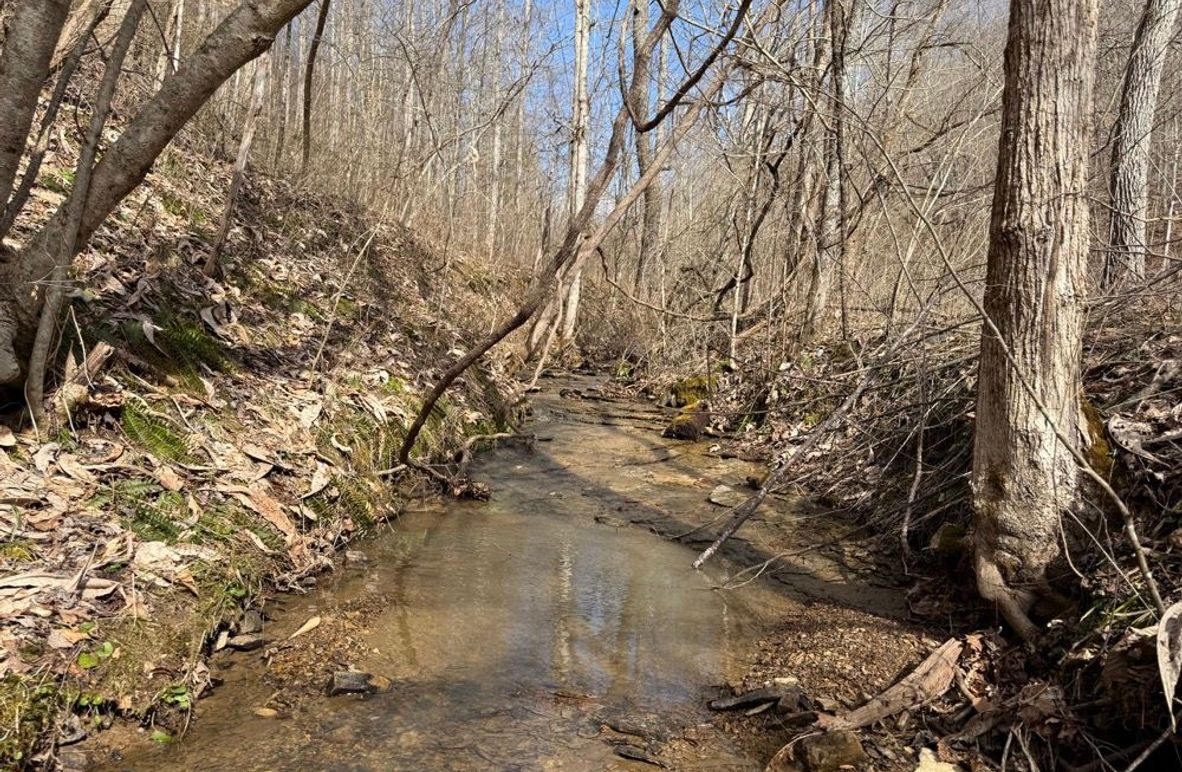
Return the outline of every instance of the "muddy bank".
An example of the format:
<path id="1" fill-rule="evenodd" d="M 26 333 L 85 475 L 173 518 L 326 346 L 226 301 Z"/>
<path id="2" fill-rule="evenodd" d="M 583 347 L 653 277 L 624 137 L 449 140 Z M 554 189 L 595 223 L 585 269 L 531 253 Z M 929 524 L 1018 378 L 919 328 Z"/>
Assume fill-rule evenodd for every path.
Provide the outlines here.
<path id="1" fill-rule="evenodd" d="M 707 700 L 787 674 L 836 704 L 854 703 L 893 679 L 926 645 L 921 635 L 896 619 L 902 610 L 898 591 L 870 573 L 856 547 L 834 543 L 840 527 L 800 501 L 779 497 L 702 573 L 689 569 L 696 550 L 668 538 L 710 522 L 725 510 L 726 485 L 737 491 L 759 468 L 745 461 L 712 457 L 705 445 L 674 442 L 659 436 L 666 414 L 643 403 L 602 398 L 599 381 L 582 378 L 553 384 L 534 399 L 533 448 L 501 448 L 480 458 L 472 471 L 495 491 L 491 503 L 444 502 L 410 513 L 361 549 L 365 555 L 307 598 L 284 597 L 267 606 L 262 649 L 215 656 L 212 671 L 225 685 L 199 704 L 189 732 L 179 743 L 153 744 L 148 730 L 123 730 L 85 748 L 91 764 L 100 769 L 165 769 L 195 761 L 241 767 L 240 748 L 253 749 L 246 768 L 318 767 L 349 752 L 349 769 L 420 768 L 651 768 L 637 756 L 681 768 L 760 769 L 777 749 L 786 729 L 706 712 Z M 363 697 L 325 697 L 333 678 L 352 670 L 371 674 L 374 693 Z M 732 579 L 754 562 L 791 552 L 758 578 Z M 315 628 L 287 640 L 314 619 Z"/>

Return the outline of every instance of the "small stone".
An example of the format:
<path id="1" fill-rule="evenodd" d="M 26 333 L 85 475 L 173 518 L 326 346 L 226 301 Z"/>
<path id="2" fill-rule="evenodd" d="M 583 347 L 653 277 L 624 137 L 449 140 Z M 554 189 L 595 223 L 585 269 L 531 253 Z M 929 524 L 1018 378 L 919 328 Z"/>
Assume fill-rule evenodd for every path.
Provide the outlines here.
<path id="1" fill-rule="evenodd" d="M 227 640 L 226 645 L 230 648 L 240 651 L 252 651 L 262 647 L 268 642 L 261 634 L 255 633 L 248 634 L 236 635 Z"/>
<path id="2" fill-rule="evenodd" d="M 368 673 L 353 671 L 336 671 L 330 681 L 327 692 L 329 697 L 350 694 L 372 694 L 377 690 L 371 681 L 372 676 Z"/>
<path id="3" fill-rule="evenodd" d="M 962 768 L 957 765 L 940 761 L 934 752 L 929 748 L 923 748 L 920 752 L 919 763 L 914 772 L 962 772 Z"/>
<path id="4" fill-rule="evenodd" d="M 250 609 L 245 612 L 241 621 L 238 627 L 238 631 L 239 636 L 261 633 L 263 629 L 264 621 L 262 614 L 258 610 Z"/>
<path id="5" fill-rule="evenodd" d="M 279 712 L 272 708 L 262 707 L 258 707 L 252 710 L 254 715 L 263 718 L 275 718 L 279 716 Z"/>
<path id="6" fill-rule="evenodd" d="M 807 737 L 801 741 L 802 757 L 808 772 L 837 772 L 844 767 L 855 767 L 866 760 L 866 755 L 856 734 L 850 731 L 836 731 Z"/>
<path id="7" fill-rule="evenodd" d="M 222 629 L 224 630 L 220 630 L 214 644 L 213 649 L 214 652 L 220 651 L 226 647 L 230 636 L 228 630 Z"/>
<path id="8" fill-rule="evenodd" d="M 57 758 L 58 765 L 58 769 L 64 772 L 83 772 L 91 768 L 86 752 L 80 749 L 72 748 L 60 750 Z"/>
<path id="9" fill-rule="evenodd" d="M 748 494 L 734 489 L 727 485 L 721 484 L 713 489 L 708 498 L 709 502 L 716 505 L 731 508 L 737 507 L 749 498 Z"/>
<path id="10" fill-rule="evenodd" d="M 347 564 L 361 566 L 368 565 L 369 559 L 365 553 L 355 550 L 347 550 L 345 553 L 345 560 Z"/>
<path id="11" fill-rule="evenodd" d="M 369 685 L 374 693 L 384 693 L 390 690 L 392 683 L 390 679 L 380 675 L 371 675 L 369 679 Z"/>

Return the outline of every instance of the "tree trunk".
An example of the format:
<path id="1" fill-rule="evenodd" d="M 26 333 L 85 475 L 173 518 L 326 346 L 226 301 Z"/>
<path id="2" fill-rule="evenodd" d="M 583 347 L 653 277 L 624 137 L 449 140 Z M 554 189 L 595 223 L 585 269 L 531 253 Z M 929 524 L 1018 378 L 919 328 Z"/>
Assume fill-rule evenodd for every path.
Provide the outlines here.
<path id="1" fill-rule="evenodd" d="M 49 73 L 49 65 L 69 9 L 69 0 L 21 0 L 16 6 L 9 24 L 3 49 L 0 53 L 0 209 L 8 201 L 32 123 L 38 100 Z M 13 374 L 0 363 L 0 381 Z"/>
<path id="2" fill-rule="evenodd" d="M 1110 249 L 1105 262 L 1103 285 L 1107 290 L 1129 281 L 1141 281 L 1145 276 L 1147 244 L 1148 176 L 1154 119 L 1165 61 L 1182 0 L 1146 0 L 1126 67 L 1119 110 L 1113 136 L 1110 178 L 1110 191 L 1112 207 L 1110 227 Z"/>
<path id="3" fill-rule="evenodd" d="M 1028 640 L 1038 632 L 1028 616 L 1035 598 L 1051 594 L 1047 568 L 1060 554 L 1061 513 L 1076 503 L 1078 476 L 1073 454 L 1056 436 L 1078 437 L 1082 308 L 1089 233 L 1087 186 L 1098 0 L 1014 0 L 1011 5 L 1000 144 L 991 223 L 984 308 L 987 318 L 981 346 L 973 467 L 977 588 L 985 599 L 995 602 L 1016 631 Z"/>
<path id="4" fill-rule="evenodd" d="M 268 49 L 277 31 L 308 4 L 311 0 L 249 0 L 233 10 L 139 112 L 105 153 L 95 168 L 74 251 L 80 250 L 100 224 L 141 181 L 168 143 L 232 73 Z M 0 265 L 0 385 L 19 381 L 42 301 L 39 284 L 51 271 L 66 229 L 66 213 L 61 208 L 14 258 Z"/>
<path id="5" fill-rule="evenodd" d="M 221 252 L 227 239 L 233 216 L 234 207 L 247 169 L 258 117 L 261 111 L 266 92 L 268 62 L 265 56 L 256 59 L 251 100 L 244 122 L 230 187 L 217 237 L 203 268 L 204 275 L 211 277 L 216 273 Z"/>
<path id="6" fill-rule="evenodd" d="M 575 0 L 574 67 L 574 78 L 572 100 L 572 134 L 570 151 L 569 212 L 572 219 L 582 208 L 587 192 L 588 130 L 590 106 L 587 86 L 589 37 L 591 24 L 590 11 L 590 0 Z M 582 265 L 577 259 L 571 264 L 567 293 L 560 316 L 562 339 L 568 341 L 574 338 L 581 292 Z"/>
<path id="7" fill-rule="evenodd" d="M 643 216 L 639 249 L 633 282 L 634 293 L 640 295 L 646 264 L 659 257 L 656 253 L 660 244 L 662 196 L 658 177 L 645 189 L 643 199 Z M 647 34 L 649 21 L 648 0 L 633 0 L 632 31 L 633 51 L 639 51 Z M 651 79 L 645 59 L 644 71 L 636 74 L 637 89 L 633 96 L 633 112 L 637 115 L 648 114 L 651 97 Z M 652 163 L 652 140 L 649 133 L 637 133 L 635 138 L 638 175 L 643 177 Z"/>
<path id="8" fill-rule="evenodd" d="M 321 0 L 320 8 L 314 33 L 311 41 L 304 75 L 303 98 L 302 149 L 301 175 L 306 174 L 310 157 L 311 145 L 311 125 L 312 89 L 315 63 L 328 16 L 331 0 Z"/>

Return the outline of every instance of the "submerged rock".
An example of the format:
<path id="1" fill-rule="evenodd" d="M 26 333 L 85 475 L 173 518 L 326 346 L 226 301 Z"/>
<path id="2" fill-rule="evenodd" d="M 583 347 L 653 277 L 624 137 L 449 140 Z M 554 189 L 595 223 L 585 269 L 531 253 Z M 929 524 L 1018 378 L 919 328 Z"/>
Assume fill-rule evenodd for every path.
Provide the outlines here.
<path id="1" fill-rule="evenodd" d="M 391 685 L 391 681 L 383 676 L 357 671 L 337 671 L 332 676 L 327 690 L 328 696 L 338 696 L 348 694 L 373 694 L 387 692 Z"/>
<path id="2" fill-rule="evenodd" d="M 227 647 L 240 651 L 252 651 L 262 647 L 268 642 L 260 633 L 250 633 L 237 635 L 230 637 L 226 642 Z"/>
<path id="3" fill-rule="evenodd" d="M 866 754 L 856 733 L 849 731 L 834 731 L 806 737 L 801 742 L 801 755 L 808 772 L 836 772 L 844 767 L 855 768 L 866 760 Z"/>
<path id="4" fill-rule="evenodd" d="M 245 612 L 241 621 L 238 627 L 238 631 L 239 636 L 261 633 L 264 625 L 264 620 L 262 615 L 258 610 L 250 609 Z"/>

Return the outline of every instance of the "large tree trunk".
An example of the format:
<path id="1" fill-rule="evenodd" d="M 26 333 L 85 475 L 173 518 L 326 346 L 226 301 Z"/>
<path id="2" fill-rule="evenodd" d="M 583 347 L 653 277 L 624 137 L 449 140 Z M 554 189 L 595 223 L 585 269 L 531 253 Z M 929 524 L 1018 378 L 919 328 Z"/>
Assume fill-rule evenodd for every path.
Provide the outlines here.
<path id="1" fill-rule="evenodd" d="M 69 0 L 20 0 L 13 11 L 0 57 L 0 211 L 9 198 L 31 126 L 38 99 L 49 73 L 49 65 L 69 9 Z M 0 364 L 0 379 L 9 374 Z"/>
<path id="2" fill-rule="evenodd" d="M 139 112 L 94 168 L 89 195 L 79 228 L 75 251 L 80 250 L 105 218 L 141 182 L 163 149 L 227 78 L 244 65 L 268 49 L 277 31 L 308 4 L 311 0 L 249 0 L 233 10 Z M 50 273 L 65 231 L 66 213 L 60 209 L 20 254 L 0 266 L 0 384 L 14 383 L 20 378 L 42 301 L 39 283 Z"/>
<path id="3" fill-rule="evenodd" d="M 799 337 L 799 345 L 804 345 L 817 335 L 826 314 L 835 272 L 840 268 L 845 246 L 842 209 L 844 201 L 846 97 L 851 85 L 846 61 L 847 39 L 853 23 L 852 18 L 857 9 L 857 0 L 829 0 L 826 5 L 826 25 L 829 31 L 830 42 L 829 112 L 824 141 L 825 185 L 817 231 L 817 243 L 810 269 L 803 320 Z M 826 44 L 821 40 L 818 45 Z"/>
<path id="4" fill-rule="evenodd" d="M 1118 116 L 1114 129 L 1112 148 L 1110 189 L 1112 208 L 1110 227 L 1110 250 L 1105 262 L 1103 285 L 1110 289 L 1124 282 L 1144 280 L 1147 250 L 1148 176 L 1154 119 L 1165 60 L 1182 0 L 1146 0 L 1126 67 Z"/>
<path id="5" fill-rule="evenodd" d="M 1049 591 L 1047 567 L 1060 555 L 1060 515 L 1076 503 L 1078 480 L 1073 452 L 1058 439 L 1078 437 L 1082 308 L 1089 233 L 1087 187 L 1098 0 L 1012 0 L 1010 16 L 1000 145 L 991 224 L 984 308 L 987 317 L 981 347 L 973 468 L 977 580 L 980 593 L 998 606 L 1010 624 L 1026 639 L 1038 632 L 1028 616 L 1034 599 Z"/>

